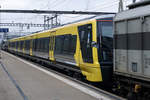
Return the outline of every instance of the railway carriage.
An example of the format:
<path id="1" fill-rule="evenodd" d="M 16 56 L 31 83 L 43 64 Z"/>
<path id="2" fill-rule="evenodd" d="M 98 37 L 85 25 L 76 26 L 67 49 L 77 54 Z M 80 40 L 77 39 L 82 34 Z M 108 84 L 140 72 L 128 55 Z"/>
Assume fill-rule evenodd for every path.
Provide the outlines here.
<path id="1" fill-rule="evenodd" d="M 138 98 L 138 100 L 146 100 L 150 100 L 150 51 L 150 46 L 149 42 L 150 36 L 150 15 L 149 11 L 150 7 L 150 2 L 149 0 L 145 0 L 140 2 L 134 3 L 128 6 L 129 10 L 124 11 L 117 14 L 114 18 L 114 67 L 114 73 L 116 76 L 117 80 L 119 80 L 119 88 L 123 88 L 123 91 L 127 90 L 128 91 L 130 95 L 129 96 L 131 99 L 131 93 L 133 97 L 132 100 L 137 100 L 136 98 Z M 137 97 L 133 94 L 135 93 Z"/>
<path id="2" fill-rule="evenodd" d="M 112 19 L 114 15 L 102 15 L 104 16 L 97 17 L 74 23 L 62 26 L 56 28 L 41 32 L 21 37 L 12 39 L 9 40 L 9 45 L 8 50 L 13 53 L 34 58 L 38 58 L 52 63 L 58 65 L 56 64 L 60 65 L 59 68 L 67 70 L 70 72 L 79 73 L 81 73 L 86 79 L 87 80 L 91 82 L 106 82 L 111 81 L 113 69 L 112 66 L 112 59 L 113 31 L 112 25 L 113 25 Z"/>

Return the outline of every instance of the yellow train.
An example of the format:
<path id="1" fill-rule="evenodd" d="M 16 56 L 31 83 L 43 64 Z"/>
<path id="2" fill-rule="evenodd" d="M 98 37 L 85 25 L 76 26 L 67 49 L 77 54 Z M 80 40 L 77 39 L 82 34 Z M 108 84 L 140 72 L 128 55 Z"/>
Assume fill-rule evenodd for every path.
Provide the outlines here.
<path id="1" fill-rule="evenodd" d="M 112 62 L 113 34 L 113 16 L 115 15 L 104 15 L 106 16 L 102 16 L 70 24 L 59 27 L 45 31 L 25 36 L 17 38 L 11 39 L 7 42 L 9 43 L 8 50 L 13 53 L 34 58 L 42 59 L 42 61 L 47 61 L 53 63 L 51 64 L 61 65 L 60 68 L 66 70 L 73 72 L 75 73 L 73 74 L 80 73 L 87 79 L 85 80 L 87 80 L 91 82 L 107 82 L 111 80 L 112 76 L 113 69 L 112 66 Z"/>

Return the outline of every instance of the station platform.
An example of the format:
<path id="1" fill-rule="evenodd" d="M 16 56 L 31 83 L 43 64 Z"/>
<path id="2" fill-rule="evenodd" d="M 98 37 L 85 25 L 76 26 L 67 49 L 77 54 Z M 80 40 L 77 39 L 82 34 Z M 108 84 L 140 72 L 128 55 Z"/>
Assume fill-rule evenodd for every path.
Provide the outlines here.
<path id="1" fill-rule="evenodd" d="M 61 76 L 58 76 L 51 72 L 50 72 L 38 67 L 39 66 L 35 65 L 34 64 L 17 57 L 13 55 L 3 51 L 1 51 L 1 54 L 2 56 L 0 60 L 0 100 L 111 100 L 104 97 L 97 93 L 91 91 L 91 90 L 72 82 L 64 78 L 61 78 Z"/>

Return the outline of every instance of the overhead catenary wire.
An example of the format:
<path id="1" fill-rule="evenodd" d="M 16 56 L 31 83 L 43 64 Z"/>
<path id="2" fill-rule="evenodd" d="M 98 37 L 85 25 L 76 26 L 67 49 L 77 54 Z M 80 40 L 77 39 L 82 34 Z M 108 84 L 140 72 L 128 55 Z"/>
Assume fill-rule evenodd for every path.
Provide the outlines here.
<path id="1" fill-rule="evenodd" d="M 108 5 L 100 7 L 97 9 L 96 9 L 92 11 L 96 11 L 100 9 L 101 9 L 101 10 L 108 7 L 108 8 L 112 6 L 117 5 L 119 1 L 117 0 L 115 0 L 115 3 L 112 3 Z M 75 17 L 64 15 L 63 14 L 64 17 L 75 18 L 81 17 L 83 15 L 73 16 Z M 100 4 L 98 5 L 103 5 L 104 3 Z M 90 8 L 89 10 L 91 10 Z"/>
<path id="2" fill-rule="evenodd" d="M 56 7 L 55 9 L 57 9 L 63 6 L 66 8 L 67 7 L 63 5 L 69 5 L 67 4 L 71 1 L 69 0 L 65 0 L 65 1 L 57 6 Z"/>
<path id="3" fill-rule="evenodd" d="M 51 4 L 51 8 L 55 8 L 62 3 L 66 1 L 67 0 L 59 0 L 61 1 L 57 0 L 59 2 L 57 2 L 53 4 Z"/>
<path id="4" fill-rule="evenodd" d="M 104 3 L 100 5 L 98 6 L 100 7 L 95 7 L 91 9 L 90 10 L 90 11 L 94 11 L 101 9 L 108 8 L 112 6 L 116 5 L 120 2 L 118 0 L 114 0 L 116 1 L 108 4 Z M 100 10 L 100 11 L 101 11 L 102 10 Z"/>
<path id="5" fill-rule="evenodd" d="M 118 0 L 114 0 L 112 1 L 108 2 L 110 3 L 106 2 L 103 2 L 96 5 L 95 4 L 93 8 L 92 6 L 88 8 L 90 9 L 88 10 L 93 10 L 99 8 L 99 7 L 103 7 L 104 5 L 113 4 L 116 2 L 120 2 Z"/>
<path id="6" fill-rule="evenodd" d="M 41 4 L 42 8 L 40 9 L 59 9 L 64 10 L 62 9 L 67 9 L 68 6 L 69 8 L 73 6 L 69 6 L 71 5 L 75 5 L 73 4 L 77 2 L 73 2 L 70 0 L 48 0 L 48 2 L 43 4 L 43 3 Z M 81 7 L 82 10 L 85 11 L 83 10 L 88 11 L 92 10 L 95 11 L 93 10 L 97 11 L 103 9 L 105 9 L 105 7 L 110 7 L 105 4 L 109 4 L 109 2 L 103 1 L 104 2 L 99 2 L 99 0 L 95 0 L 94 2 L 96 2 L 96 7 L 92 5 L 94 4 L 92 0 L 85 0 L 85 3 L 81 2 L 83 3 L 81 3 L 83 7 Z M 27 16 L 27 18 L 25 14 L 21 15 L 24 16 L 26 17 L 21 17 L 20 18 L 17 16 L 19 18 L 15 18 L 13 21 L 15 22 L 20 20 L 22 23 L 22 21 L 26 21 L 37 22 L 34 20 L 43 19 L 42 16 L 43 18 L 43 14 L 38 15 L 40 14 L 38 14 L 30 16 Z M 77 19 L 81 17 L 82 19 L 82 15 L 78 15 L 74 16 L 72 15 L 70 16 L 66 15 L 62 15 L 60 16 L 67 17 Z M 3 17 L 2 19 L 6 21 L 8 21 L 13 19 L 11 18 L 10 18 L 7 20 L 7 19 Z M 111 4 L 115 3 L 113 2 L 118 0 L 116 0 L 110 1 Z M 73 9 L 77 9 L 76 7 Z M 45 3 L 46 0 L 44 0 Z M 104 7 L 104 8 L 102 8 L 100 7 Z M 40 21 L 43 22 L 43 21 L 44 20 Z M 46 15 L 48 15 L 47 13 Z M 20 14 L 19 16 L 21 16 Z"/>

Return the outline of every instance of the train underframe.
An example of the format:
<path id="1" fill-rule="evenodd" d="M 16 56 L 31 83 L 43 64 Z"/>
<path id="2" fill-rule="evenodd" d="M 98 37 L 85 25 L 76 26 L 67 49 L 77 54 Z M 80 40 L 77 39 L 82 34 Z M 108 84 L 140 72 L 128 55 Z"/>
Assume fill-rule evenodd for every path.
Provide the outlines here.
<path id="1" fill-rule="evenodd" d="M 30 60 L 34 62 L 38 63 L 45 66 L 45 67 L 50 68 L 52 69 L 68 75 L 68 76 L 72 77 L 76 79 L 92 85 L 100 88 L 104 90 L 110 91 L 110 89 L 112 86 L 113 85 L 108 83 L 112 83 L 112 80 L 104 79 L 103 81 L 105 82 L 91 82 L 86 79 L 86 76 L 83 75 L 80 68 L 74 65 L 72 65 L 56 61 L 51 61 L 47 59 L 42 58 L 35 56 L 31 56 L 28 54 L 24 54 L 20 52 L 10 51 L 7 50 L 7 52 L 11 53 L 24 58 L 28 60 Z M 104 70 L 106 70 L 106 72 L 111 69 L 109 68 Z M 108 73 L 106 74 L 111 74 L 112 77 L 112 73 Z M 107 78 L 109 77 L 104 77 Z M 108 67 L 107 65 L 106 67 Z"/>
<path id="2" fill-rule="evenodd" d="M 118 74 L 119 73 L 114 73 L 113 80 L 114 83 L 113 84 L 112 91 L 116 94 L 121 96 L 122 97 L 127 98 L 127 100 L 150 100 L 150 82 L 134 78 L 131 75 L 130 77 Z"/>

